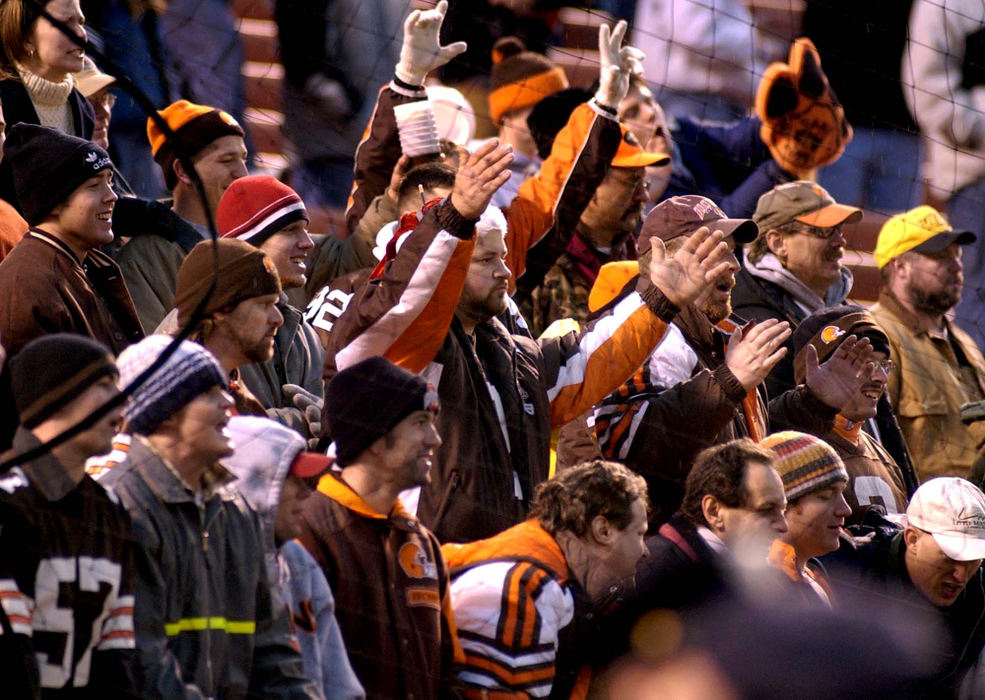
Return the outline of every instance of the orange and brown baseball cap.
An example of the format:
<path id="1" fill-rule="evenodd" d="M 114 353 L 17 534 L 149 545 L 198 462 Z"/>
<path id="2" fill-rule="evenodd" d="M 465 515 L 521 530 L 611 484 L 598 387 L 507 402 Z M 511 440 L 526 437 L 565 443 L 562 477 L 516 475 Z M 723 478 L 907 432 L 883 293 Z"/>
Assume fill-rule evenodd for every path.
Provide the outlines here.
<path id="1" fill-rule="evenodd" d="M 620 124 L 622 132 L 622 138 L 616 153 L 611 161 L 611 166 L 628 168 L 652 166 L 653 165 L 662 166 L 670 163 L 670 156 L 665 153 L 648 152 L 643 149 L 635 135 L 624 126 Z"/>
<path id="2" fill-rule="evenodd" d="M 753 219 L 764 232 L 795 221 L 811 226 L 827 228 L 846 223 L 854 223 L 862 219 L 862 212 L 859 208 L 840 204 L 822 187 L 816 183 L 807 181 L 796 181 L 777 186 L 759 198 Z"/>

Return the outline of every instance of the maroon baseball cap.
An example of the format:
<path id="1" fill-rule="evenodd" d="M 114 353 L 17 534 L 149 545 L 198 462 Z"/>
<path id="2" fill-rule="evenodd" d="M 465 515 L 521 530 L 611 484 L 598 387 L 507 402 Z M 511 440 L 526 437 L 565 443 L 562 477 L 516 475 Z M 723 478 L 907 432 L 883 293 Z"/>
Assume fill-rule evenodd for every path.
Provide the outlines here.
<path id="1" fill-rule="evenodd" d="M 755 222 L 750 219 L 731 219 L 710 199 L 697 195 L 684 195 L 672 197 L 661 202 L 649 212 L 643 223 L 639 239 L 639 253 L 644 254 L 650 247 L 649 239 L 655 236 L 666 242 L 681 236 L 689 236 L 703 226 L 707 226 L 713 231 L 720 230 L 727 236 L 731 235 L 736 243 L 749 243 L 757 237 L 759 229 Z"/>

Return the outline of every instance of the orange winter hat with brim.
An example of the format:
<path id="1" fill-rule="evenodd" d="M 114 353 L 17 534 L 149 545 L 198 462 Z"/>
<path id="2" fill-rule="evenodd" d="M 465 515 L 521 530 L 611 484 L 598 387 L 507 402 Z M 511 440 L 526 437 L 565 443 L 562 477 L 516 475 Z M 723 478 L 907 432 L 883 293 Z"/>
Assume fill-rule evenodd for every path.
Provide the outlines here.
<path id="1" fill-rule="evenodd" d="M 529 108 L 544 98 L 569 87 L 565 72 L 545 56 L 535 52 L 525 50 L 523 43 L 515 37 L 504 37 L 496 42 L 492 51 L 493 65 L 490 76 L 489 106 L 491 119 L 498 124 L 507 112 Z"/>

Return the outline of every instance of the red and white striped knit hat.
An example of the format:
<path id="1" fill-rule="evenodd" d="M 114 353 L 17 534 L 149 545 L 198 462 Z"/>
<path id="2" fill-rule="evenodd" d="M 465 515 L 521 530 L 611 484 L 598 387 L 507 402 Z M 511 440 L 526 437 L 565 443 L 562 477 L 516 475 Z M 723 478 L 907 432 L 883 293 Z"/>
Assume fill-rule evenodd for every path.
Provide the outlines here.
<path id="1" fill-rule="evenodd" d="M 301 199 L 295 191 L 273 177 L 266 175 L 253 175 L 239 178 L 233 182 L 225 192 L 219 202 L 216 215 L 216 223 L 221 237 L 238 239 L 258 247 L 269 237 L 294 222 L 309 219 Z"/>

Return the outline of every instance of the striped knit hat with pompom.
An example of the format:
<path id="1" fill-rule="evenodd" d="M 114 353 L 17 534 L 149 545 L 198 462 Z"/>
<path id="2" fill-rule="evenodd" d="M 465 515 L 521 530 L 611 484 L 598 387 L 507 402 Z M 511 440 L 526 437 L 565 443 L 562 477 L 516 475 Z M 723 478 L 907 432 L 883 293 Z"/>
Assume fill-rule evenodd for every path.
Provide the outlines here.
<path id="1" fill-rule="evenodd" d="M 271 236 L 294 222 L 309 219 L 301 198 L 293 189 L 269 175 L 252 175 L 239 178 L 232 183 L 223 194 L 217 207 L 216 222 L 221 237 L 237 239 L 258 247 Z"/>
<path id="2" fill-rule="evenodd" d="M 759 443 L 762 447 L 770 448 L 777 456 L 774 466 L 781 477 L 788 502 L 793 502 L 800 497 L 838 482 L 848 482 L 849 476 L 842 460 L 832 447 L 822 440 L 812 435 L 794 431 L 783 431 L 768 436 Z"/>

